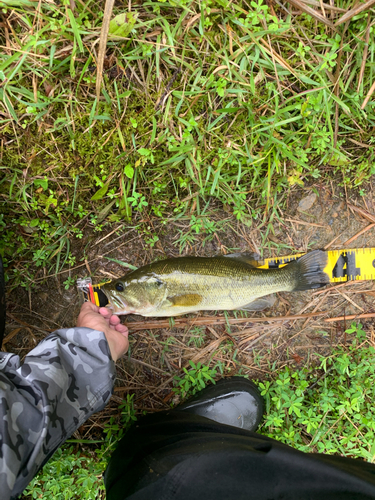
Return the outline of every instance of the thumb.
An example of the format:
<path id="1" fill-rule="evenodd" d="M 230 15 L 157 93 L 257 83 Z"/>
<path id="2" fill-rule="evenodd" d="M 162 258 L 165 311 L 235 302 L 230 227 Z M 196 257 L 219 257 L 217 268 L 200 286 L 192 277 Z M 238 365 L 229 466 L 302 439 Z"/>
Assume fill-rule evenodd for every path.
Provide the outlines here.
<path id="1" fill-rule="evenodd" d="M 126 329 L 123 331 L 117 331 L 117 329 L 107 329 L 105 333 L 110 350 L 112 358 L 115 362 L 128 351 L 129 346 L 128 335 L 128 329 L 122 325 L 117 325 L 124 327 L 120 330 Z"/>

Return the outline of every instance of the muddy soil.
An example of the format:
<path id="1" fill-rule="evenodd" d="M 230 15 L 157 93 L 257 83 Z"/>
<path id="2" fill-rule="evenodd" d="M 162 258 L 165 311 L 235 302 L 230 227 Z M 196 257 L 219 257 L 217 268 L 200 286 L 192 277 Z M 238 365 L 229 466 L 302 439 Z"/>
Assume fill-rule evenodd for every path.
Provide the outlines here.
<path id="1" fill-rule="evenodd" d="M 101 429 L 109 417 L 118 413 L 117 406 L 127 394 L 135 393 L 135 405 L 138 410 L 159 411 L 179 401 L 173 390 L 173 380 L 191 360 L 217 367 L 220 378 L 240 373 L 256 379 L 271 375 L 277 369 L 288 364 L 297 368 L 318 361 L 320 355 L 327 356 L 338 343 L 351 342 L 350 336 L 344 333 L 350 322 L 324 322 L 326 318 L 374 311 L 374 287 L 371 281 L 348 283 L 339 287 L 331 285 L 316 291 L 279 294 L 274 308 L 258 313 L 249 313 L 249 321 L 235 325 L 207 323 L 199 326 L 171 327 L 136 331 L 132 329 L 129 354 L 118 362 L 115 392 L 111 403 L 103 412 L 92 417 L 80 430 L 76 437 L 85 438 L 92 436 Z M 149 237 L 142 232 L 123 226 L 105 233 L 86 233 L 83 242 L 77 242 L 74 250 L 79 266 L 41 281 L 30 294 L 20 287 L 8 294 L 6 337 L 3 348 L 7 351 L 19 354 L 21 358 L 52 330 L 74 325 L 79 309 L 78 294 L 73 286 L 66 290 L 63 284 L 69 274 L 73 277 L 92 276 L 94 283 L 121 276 L 128 272 L 125 268 L 107 258 L 118 259 L 138 267 L 153 260 L 180 255 L 179 247 L 174 244 L 182 231 L 188 227 L 188 222 L 160 224 L 154 219 L 147 228 L 160 239 L 153 247 L 146 243 Z M 347 244 L 348 240 L 370 224 L 368 219 L 350 210 L 349 205 L 353 204 L 375 216 L 375 200 L 371 184 L 363 198 L 327 188 L 314 188 L 318 196 L 314 204 L 305 210 L 298 210 L 299 202 L 314 192 L 312 189 L 295 189 L 289 197 L 284 208 L 279 210 L 280 219 L 273 218 L 273 230 L 265 237 L 267 225 L 257 221 L 250 227 L 240 224 L 229 213 L 219 210 L 214 218 L 227 221 L 224 230 L 215 234 L 210 241 L 204 241 L 207 235 L 199 235 L 194 245 L 186 246 L 182 254 L 210 256 L 229 251 L 263 251 L 263 257 L 273 257 L 320 248 L 344 248 L 375 247 L 375 229 L 370 229 Z M 274 323 L 266 320 L 261 323 L 252 322 L 251 317 L 262 318 L 310 313 L 325 312 L 323 316 Z M 134 316 L 121 318 L 131 327 L 132 321 L 150 321 L 150 319 Z M 373 319 L 361 320 L 367 331 L 373 333 Z M 203 312 L 189 317 L 201 317 Z M 228 317 L 236 317 L 231 312 Z"/>

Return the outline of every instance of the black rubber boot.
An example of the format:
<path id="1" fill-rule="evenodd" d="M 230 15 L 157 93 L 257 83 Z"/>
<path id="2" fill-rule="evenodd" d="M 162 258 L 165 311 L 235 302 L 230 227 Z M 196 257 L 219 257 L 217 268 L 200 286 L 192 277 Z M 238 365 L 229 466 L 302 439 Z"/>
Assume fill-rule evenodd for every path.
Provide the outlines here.
<path id="1" fill-rule="evenodd" d="M 176 410 L 188 412 L 202 416 L 223 424 L 229 425 L 255 432 L 261 420 L 264 409 L 263 399 L 257 387 L 250 381 L 241 377 L 232 377 L 230 378 L 221 380 L 215 385 L 210 386 L 204 389 L 182 404 L 176 407 Z"/>
<path id="2" fill-rule="evenodd" d="M 4 337 L 5 327 L 6 306 L 5 303 L 5 287 L 4 278 L 3 265 L 1 257 L 0 258 L 0 348 L 1 350 L 2 342 Z"/>

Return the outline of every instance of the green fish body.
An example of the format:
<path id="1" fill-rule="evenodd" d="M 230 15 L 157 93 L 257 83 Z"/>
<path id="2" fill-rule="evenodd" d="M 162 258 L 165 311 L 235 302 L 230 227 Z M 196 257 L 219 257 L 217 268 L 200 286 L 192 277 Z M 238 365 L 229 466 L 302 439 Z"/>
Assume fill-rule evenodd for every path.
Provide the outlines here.
<path id="1" fill-rule="evenodd" d="M 329 282 L 328 275 L 323 271 L 327 261 L 325 252 L 315 250 L 279 269 L 259 269 L 255 267 L 253 254 L 235 254 L 210 258 L 196 257 L 173 258 L 149 264 L 103 286 L 102 289 L 109 301 L 109 306 L 117 315 L 133 313 L 149 317 L 174 316 L 204 310 L 232 310 L 236 309 L 259 310 L 273 304 L 269 300 L 260 298 L 276 292 L 305 290 L 322 286 Z"/>

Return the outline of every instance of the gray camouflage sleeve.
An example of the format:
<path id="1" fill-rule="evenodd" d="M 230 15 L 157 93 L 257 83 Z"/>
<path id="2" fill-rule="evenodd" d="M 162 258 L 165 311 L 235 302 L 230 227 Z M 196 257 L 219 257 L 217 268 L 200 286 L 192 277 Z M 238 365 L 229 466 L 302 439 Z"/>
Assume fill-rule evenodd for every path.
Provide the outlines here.
<path id="1" fill-rule="evenodd" d="M 18 356 L 7 353 L 0 353 L 0 484 L 1 500 L 5 500 L 17 498 L 42 466 L 52 455 L 57 448 L 86 420 L 94 413 L 104 408 L 112 393 L 115 375 L 115 368 L 104 333 L 84 327 L 57 330 L 39 343 L 26 357 L 22 365 Z"/>

